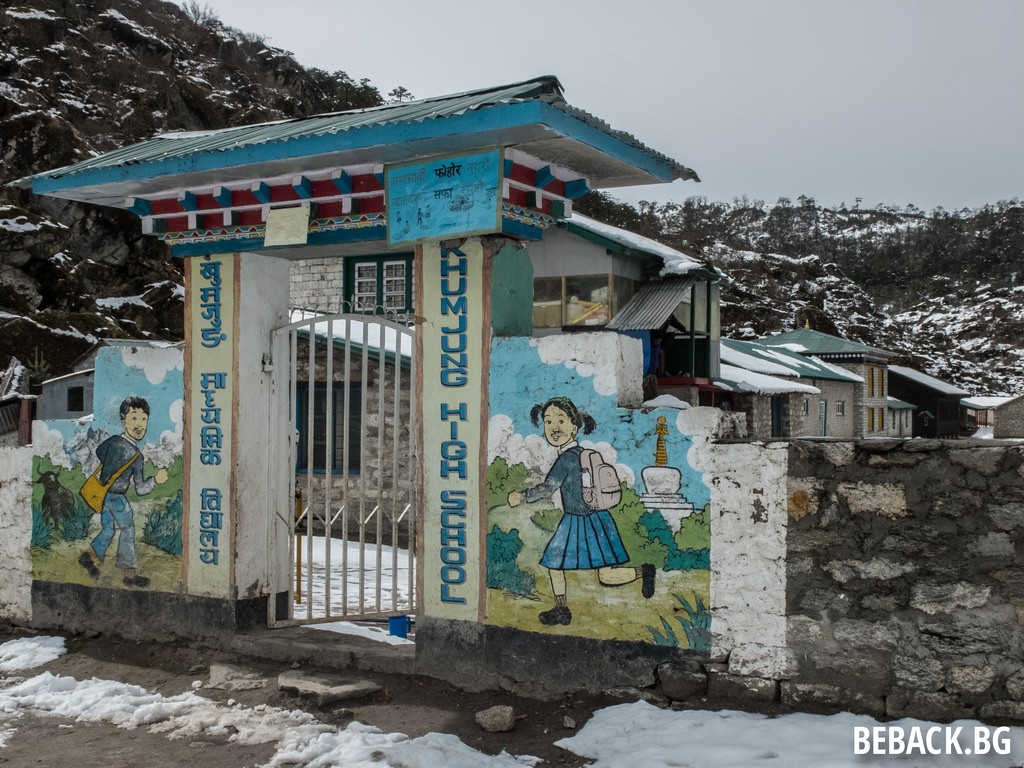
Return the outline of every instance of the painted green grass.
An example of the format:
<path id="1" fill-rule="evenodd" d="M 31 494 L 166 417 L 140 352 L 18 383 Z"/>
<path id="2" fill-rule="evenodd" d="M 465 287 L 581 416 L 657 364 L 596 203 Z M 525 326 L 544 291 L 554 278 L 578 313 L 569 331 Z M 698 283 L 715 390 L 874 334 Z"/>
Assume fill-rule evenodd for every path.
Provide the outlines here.
<path id="1" fill-rule="evenodd" d="M 56 538 L 52 539 L 48 548 L 33 547 L 32 552 L 34 580 L 72 583 L 103 588 L 128 589 L 122 582 L 123 572 L 115 565 L 118 531 L 107 553 L 106 561 L 100 565 L 101 577 L 94 581 L 77 561 L 80 556 L 100 530 L 99 514 L 95 514 L 91 519 L 87 536 L 84 540 L 66 541 Z M 141 533 L 151 513 L 162 510 L 166 504 L 161 500 L 141 500 L 133 502 L 136 515 L 136 547 L 139 574 L 152 580 L 148 591 L 179 592 L 181 556 L 174 556 L 144 542 Z"/>
<path id="2" fill-rule="evenodd" d="M 639 581 L 618 587 L 606 587 L 599 584 L 596 571 L 567 571 L 567 594 L 574 621 L 568 626 L 548 627 L 540 624 L 536 614 L 551 607 L 553 599 L 547 570 L 538 563 L 560 513 L 548 499 L 531 504 L 525 503 L 516 508 L 498 504 L 489 511 L 488 528 L 498 525 L 503 531 L 517 529 L 522 532 L 523 547 L 517 558 L 518 568 L 535 577 L 536 585 L 533 595 L 516 596 L 500 589 L 488 589 L 487 623 L 549 634 L 568 635 L 600 639 L 633 640 L 657 644 L 649 627 L 662 625 L 662 616 L 671 616 L 680 605 L 678 596 L 695 605 L 699 599 L 708 603 L 710 576 L 709 570 L 665 571 L 659 568 L 653 597 L 648 600 L 641 597 Z M 620 519 L 619 526 L 634 566 L 645 561 L 645 551 Z M 684 636 L 679 638 L 681 647 L 687 647 Z"/>

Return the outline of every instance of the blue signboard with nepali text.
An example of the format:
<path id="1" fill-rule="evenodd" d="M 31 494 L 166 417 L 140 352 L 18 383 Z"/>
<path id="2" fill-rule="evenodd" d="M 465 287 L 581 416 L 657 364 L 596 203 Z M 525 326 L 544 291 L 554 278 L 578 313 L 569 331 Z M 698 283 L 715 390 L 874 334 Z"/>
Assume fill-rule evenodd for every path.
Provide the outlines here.
<path id="1" fill-rule="evenodd" d="M 503 168 L 499 149 L 485 152 L 441 158 L 386 169 L 386 201 L 389 245 L 394 246 L 428 240 L 441 240 L 450 238 L 498 232 L 501 228 L 500 194 Z"/>

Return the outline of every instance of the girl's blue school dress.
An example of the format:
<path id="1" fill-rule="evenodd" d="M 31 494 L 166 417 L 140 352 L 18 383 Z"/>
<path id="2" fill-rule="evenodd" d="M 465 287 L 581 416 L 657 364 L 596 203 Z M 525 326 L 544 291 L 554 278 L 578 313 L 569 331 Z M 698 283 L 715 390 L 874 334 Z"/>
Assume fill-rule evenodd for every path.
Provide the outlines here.
<path id="1" fill-rule="evenodd" d="M 592 510 L 584 504 L 580 456 L 583 449 L 574 441 L 564 446 L 543 482 L 525 491 L 524 498 L 529 503 L 552 495 L 556 490 L 560 490 L 564 514 L 542 556 L 540 564 L 550 569 L 561 570 L 586 570 L 625 564 L 629 559 L 613 518 L 607 510 Z"/>

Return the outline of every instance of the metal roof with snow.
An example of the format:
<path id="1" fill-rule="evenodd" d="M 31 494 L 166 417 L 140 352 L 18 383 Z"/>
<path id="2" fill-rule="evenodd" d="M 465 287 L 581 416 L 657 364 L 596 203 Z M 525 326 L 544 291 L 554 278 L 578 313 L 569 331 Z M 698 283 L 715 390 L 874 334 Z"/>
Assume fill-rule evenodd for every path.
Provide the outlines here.
<path id="1" fill-rule="evenodd" d="M 1018 399 L 1024 396 L 1024 395 L 1018 395 L 1014 396 L 973 396 L 962 398 L 960 402 L 963 407 L 972 410 L 988 410 L 997 408 L 1007 403 Z"/>
<path id="2" fill-rule="evenodd" d="M 592 188 L 636 185 L 685 179 L 699 181 L 696 172 L 564 101 L 561 83 L 551 75 L 521 82 L 416 101 L 210 131 L 169 133 L 17 182 L 39 194 L 123 208 L 127 198 L 147 196 L 167 189 L 196 187 L 284 174 L 299 174 L 323 167 L 365 164 L 392 164 L 483 147 L 515 147 L 545 162 L 571 168 L 588 179 Z"/>
<path id="3" fill-rule="evenodd" d="M 786 346 L 791 349 L 802 353 L 823 356 L 852 358 L 857 357 L 876 358 L 884 361 L 893 356 L 893 352 L 852 341 L 811 329 L 798 329 L 759 339 L 760 343 L 772 346 Z"/>
<path id="4" fill-rule="evenodd" d="M 798 393 L 803 394 L 817 394 L 821 391 L 816 387 L 794 381 L 790 378 L 782 378 L 755 372 L 742 368 L 723 363 L 721 367 L 721 375 L 712 379 L 715 386 L 725 390 L 749 394 L 770 395 Z"/>
<path id="5" fill-rule="evenodd" d="M 717 267 L 710 266 L 688 254 L 647 237 L 596 220 L 574 212 L 571 218 L 559 221 L 558 226 L 614 252 L 629 255 L 641 254 L 661 259 L 663 263 L 660 276 L 688 276 L 719 281 L 724 279 L 724 275 Z"/>
<path id="6" fill-rule="evenodd" d="M 863 383 L 863 377 L 845 369 L 810 356 L 804 355 L 784 347 L 772 346 L 764 343 L 726 339 L 721 339 L 721 359 L 723 363 L 758 373 L 776 376 L 792 376 L 805 378 Z"/>
<path id="7" fill-rule="evenodd" d="M 913 410 L 917 409 L 917 406 L 907 402 L 891 396 L 887 396 L 887 407 L 892 410 Z"/>

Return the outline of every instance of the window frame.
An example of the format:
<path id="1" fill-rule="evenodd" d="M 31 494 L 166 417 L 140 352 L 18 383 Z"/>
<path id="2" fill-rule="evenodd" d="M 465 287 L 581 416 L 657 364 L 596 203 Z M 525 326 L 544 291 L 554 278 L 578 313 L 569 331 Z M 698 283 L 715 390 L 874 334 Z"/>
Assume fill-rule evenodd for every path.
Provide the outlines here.
<path id="1" fill-rule="evenodd" d="M 381 314 L 393 312 L 400 314 L 413 312 L 413 253 L 399 252 L 399 253 L 370 256 L 348 257 L 344 259 L 344 271 L 343 300 L 352 312 L 364 314 Z M 359 267 L 374 265 L 374 276 L 375 292 L 372 312 L 356 304 L 357 287 L 360 282 L 368 282 L 371 278 L 358 276 Z M 387 296 L 402 295 L 397 291 L 387 292 L 387 280 L 400 278 L 386 275 L 387 266 L 403 264 L 404 272 L 404 301 L 401 307 L 387 307 Z"/>

